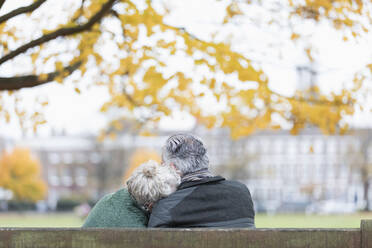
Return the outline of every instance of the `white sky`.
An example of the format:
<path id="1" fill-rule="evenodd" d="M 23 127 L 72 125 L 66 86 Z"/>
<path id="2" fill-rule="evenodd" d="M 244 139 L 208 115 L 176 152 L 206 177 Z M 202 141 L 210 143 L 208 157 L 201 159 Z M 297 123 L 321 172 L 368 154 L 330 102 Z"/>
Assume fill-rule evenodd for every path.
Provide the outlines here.
<path id="1" fill-rule="evenodd" d="M 270 87 L 281 94 L 290 95 L 294 92 L 297 82 L 295 66 L 301 64 L 306 64 L 307 62 L 302 49 L 290 42 L 278 43 L 281 45 L 267 50 L 267 44 L 281 41 L 282 30 L 268 32 L 267 30 L 261 30 L 243 20 L 237 24 L 225 27 L 227 34 L 232 33 L 231 40 L 233 47 L 244 53 L 247 57 L 258 60 L 270 79 Z M 40 134 L 48 135 L 51 129 L 64 130 L 68 133 L 74 134 L 83 133 L 95 133 L 105 126 L 106 120 L 105 116 L 99 112 L 100 105 L 108 98 L 106 92 L 98 88 L 85 91 L 80 95 L 76 94 L 72 85 L 61 85 L 53 83 L 35 88 L 22 90 L 23 97 L 31 102 L 35 96 L 43 94 L 47 95 L 50 103 L 45 112 L 48 122 L 47 126 L 40 129 Z M 372 49 L 370 45 L 372 40 L 371 36 L 355 45 L 353 42 L 343 42 L 339 35 L 326 26 L 322 26 L 311 38 L 311 42 L 318 51 L 316 59 L 319 72 L 319 86 L 326 90 L 338 90 L 344 81 L 350 81 L 355 71 L 362 68 L 372 57 Z M 174 1 L 164 0 L 173 13 L 165 20 L 170 24 L 181 27 L 201 38 L 208 38 L 211 33 L 219 28 L 216 24 L 223 18 L 225 1 L 203 0 Z M 167 129 L 184 129 L 192 127 L 195 120 L 176 111 L 175 118 L 165 118 L 160 123 L 160 127 Z M 363 127 L 372 125 L 372 116 L 370 112 L 361 113 L 358 110 L 354 117 L 348 121 L 354 125 Z M 1 123 L 0 135 L 19 137 L 20 131 L 14 123 L 6 124 Z M 18 6 L 24 5 L 26 1 L 14 0 L 6 2 L 0 12 L 2 14 Z M 4 74 L 8 74 L 6 70 L 13 70 L 4 68 L 0 72 Z M 271 56 L 271 53 L 281 53 L 281 58 L 275 55 Z M 269 53 L 262 56 L 261 52 Z M 372 106 L 371 101 L 368 106 Z"/>

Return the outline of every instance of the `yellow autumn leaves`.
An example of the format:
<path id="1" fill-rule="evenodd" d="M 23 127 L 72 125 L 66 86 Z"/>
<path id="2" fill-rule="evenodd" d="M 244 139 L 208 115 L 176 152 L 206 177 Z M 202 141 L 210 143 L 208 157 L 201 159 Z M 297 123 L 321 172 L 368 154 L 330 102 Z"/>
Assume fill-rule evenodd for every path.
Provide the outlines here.
<path id="1" fill-rule="evenodd" d="M 47 189 L 46 185 L 42 179 L 41 174 L 41 166 L 39 161 L 32 156 L 29 150 L 21 148 L 16 148 L 11 152 L 5 152 L 1 155 L 0 160 L 0 187 L 10 190 L 13 194 L 13 199 L 34 202 L 44 199 L 46 195 Z"/>
<path id="2" fill-rule="evenodd" d="M 132 155 L 130 159 L 128 168 L 126 170 L 124 177 L 124 182 L 126 181 L 137 167 L 143 163 L 148 161 L 149 160 L 153 160 L 159 163 L 161 162 L 161 160 L 160 156 L 156 151 L 148 149 L 137 149 Z"/>
<path id="3" fill-rule="evenodd" d="M 68 81 L 71 74 L 65 68 L 78 62 L 80 66 L 73 74 L 75 83 L 73 87 L 76 93 L 82 93 L 80 81 L 89 80 L 90 85 L 99 86 L 108 91 L 110 97 L 101 107 L 101 112 L 108 112 L 113 109 L 118 113 L 117 119 L 134 118 L 140 112 L 146 112 L 146 120 L 157 122 L 160 116 L 170 116 L 175 109 L 186 111 L 208 127 L 220 126 L 230 128 L 233 137 L 238 138 L 249 134 L 259 129 L 278 128 L 278 123 L 273 122 L 273 115 L 292 125 L 292 132 L 296 133 L 308 123 L 320 127 L 326 134 L 343 130 L 347 125 L 340 123 L 344 116 L 353 114 L 354 97 L 357 87 L 329 96 L 324 95 L 318 90 L 316 98 L 311 99 L 304 94 L 288 98 L 270 90 L 268 78 L 260 67 L 256 65 L 245 55 L 226 42 L 196 37 L 183 27 L 172 26 L 165 21 L 166 11 L 158 11 L 151 1 L 146 1 L 140 7 L 136 1 L 118 1 L 101 21 L 94 24 L 90 29 L 70 36 L 60 37 L 59 42 L 72 49 L 64 51 L 55 50 L 47 43 L 26 54 L 36 68 L 36 62 L 49 63 L 58 74 L 53 80 L 60 83 Z M 332 22 L 336 28 L 348 29 L 352 32 L 365 32 L 369 30 L 358 18 L 369 18 L 369 5 L 362 1 L 290 0 L 282 2 L 289 8 L 289 19 L 294 18 L 296 22 L 300 20 L 311 19 L 318 21 L 326 19 Z M 70 28 L 80 25 L 96 14 L 107 1 L 101 0 L 86 1 L 81 8 L 66 10 L 68 18 L 56 28 Z M 227 24 L 236 17 L 245 16 L 243 5 L 256 4 L 252 1 L 232 2 L 226 6 L 226 15 L 221 25 Z M 4 22 L 0 27 L 2 34 L 0 39 L 4 52 L 7 45 L 16 36 L 15 27 L 9 28 Z M 47 80 L 50 72 L 42 70 L 34 70 L 40 80 Z M 35 128 L 45 122 L 39 110 L 34 117 Z M 302 37 L 300 32 L 291 32 L 288 39 L 298 42 Z M 304 51 L 310 60 L 314 59 L 312 50 L 308 46 Z M 0 109 L 0 115 L 9 120 L 9 110 Z M 112 119 L 111 124 L 115 131 L 123 128 Z M 108 46 L 116 51 L 108 57 Z M 20 119 L 30 116 L 19 111 Z M 49 29 L 48 33 L 56 31 Z"/>

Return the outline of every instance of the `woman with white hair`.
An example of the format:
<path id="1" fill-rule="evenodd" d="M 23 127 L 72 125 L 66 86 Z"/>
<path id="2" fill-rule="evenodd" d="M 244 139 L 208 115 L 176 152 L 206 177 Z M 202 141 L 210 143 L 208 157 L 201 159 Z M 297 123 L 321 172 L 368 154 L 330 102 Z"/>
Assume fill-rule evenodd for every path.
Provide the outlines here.
<path id="1" fill-rule="evenodd" d="M 159 165 L 154 161 L 148 161 L 137 168 L 130 177 L 127 182 L 127 188 L 123 188 L 114 193 L 104 196 L 95 206 L 89 214 L 82 227 L 93 227 L 97 228 L 108 227 L 117 227 L 146 228 L 149 214 L 151 211 L 152 205 L 159 200 L 169 195 L 175 191 L 180 183 L 180 177 L 172 166 Z"/>

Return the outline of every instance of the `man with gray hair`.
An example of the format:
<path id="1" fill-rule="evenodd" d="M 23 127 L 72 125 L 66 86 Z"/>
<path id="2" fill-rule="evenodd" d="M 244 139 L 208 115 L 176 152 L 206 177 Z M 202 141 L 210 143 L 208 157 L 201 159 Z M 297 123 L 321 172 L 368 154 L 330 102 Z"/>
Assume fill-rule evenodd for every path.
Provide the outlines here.
<path id="1" fill-rule="evenodd" d="M 164 164 L 175 167 L 181 177 L 181 183 L 175 192 L 166 198 L 160 200 L 154 205 L 149 220 L 148 227 L 178 227 L 182 228 L 193 227 L 249 227 L 254 228 L 254 211 L 253 204 L 249 190 L 244 184 L 234 181 L 227 180 L 220 176 L 214 176 L 208 171 L 209 162 L 205 147 L 199 139 L 189 134 L 176 134 L 168 138 L 163 148 L 162 158 Z"/>

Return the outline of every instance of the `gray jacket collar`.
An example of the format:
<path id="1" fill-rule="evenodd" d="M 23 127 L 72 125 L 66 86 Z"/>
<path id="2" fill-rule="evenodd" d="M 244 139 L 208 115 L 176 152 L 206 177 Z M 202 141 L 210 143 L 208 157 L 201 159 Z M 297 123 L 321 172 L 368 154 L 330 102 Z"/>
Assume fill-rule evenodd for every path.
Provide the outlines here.
<path id="1" fill-rule="evenodd" d="M 187 188 L 192 187 L 198 185 L 206 184 L 210 183 L 217 182 L 225 180 L 226 179 L 220 176 L 215 176 L 213 177 L 203 178 L 203 179 L 196 181 L 189 181 L 183 182 L 178 186 L 178 190 Z"/>

